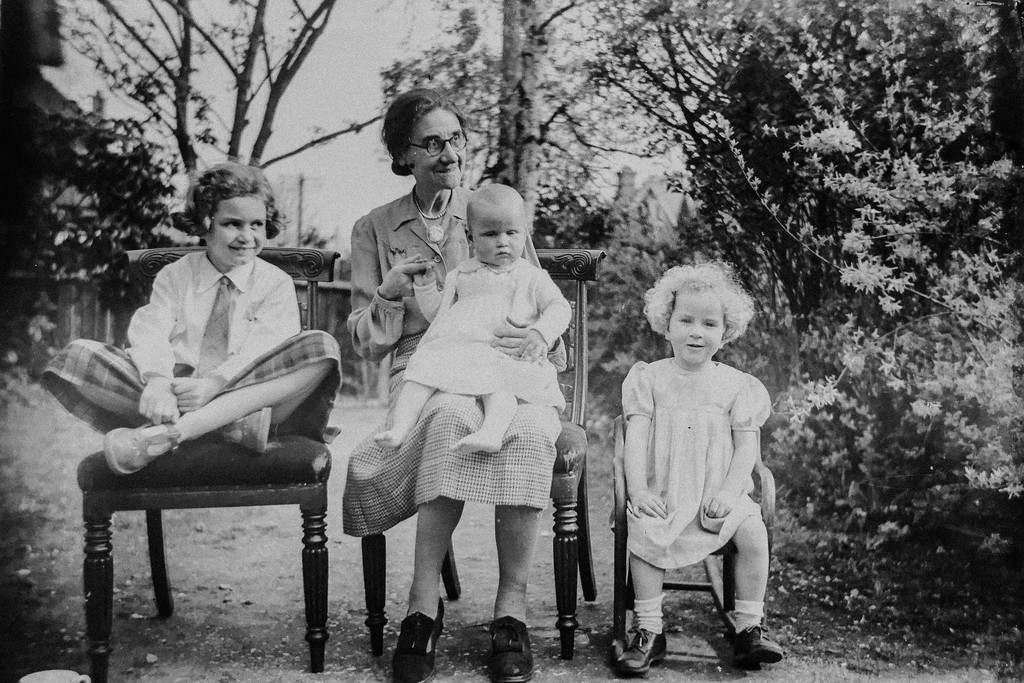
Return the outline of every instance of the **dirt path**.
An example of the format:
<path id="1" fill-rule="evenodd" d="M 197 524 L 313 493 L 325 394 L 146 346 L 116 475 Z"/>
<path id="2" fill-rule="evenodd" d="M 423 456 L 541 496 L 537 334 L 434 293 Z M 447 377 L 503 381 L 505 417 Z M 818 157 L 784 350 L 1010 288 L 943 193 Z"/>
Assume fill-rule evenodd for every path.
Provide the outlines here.
<path id="1" fill-rule="evenodd" d="M 300 517 L 293 507 L 165 512 L 168 561 L 177 612 L 168 620 L 153 619 L 143 513 L 118 513 L 114 525 L 115 594 L 111 678 L 116 681 L 248 682 L 307 681 L 390 681 L 390 654 L 404 607 L 409 578 L 413 527 L 410 520 L 389 531 L 388 614 L 384 658 L 372 658 L 366 633 L 359 541 L 340 533 L 345 454 L 383 418 L 382 408 L 348 403 L 335 413 L 343 432 L 332 447 L 336 456 L 328 528 L 331 568 L 326 669 L 322 676 L 307 673 L 300 563 Z M 73 474 L 80 455 L 100 445 L 100 438 L 61 411 L 46 397 L 36 396 L 32 405 L 13 406 L 0 437 L 0 491 L 3 495 L 4 534 L 0 550 L 0 608 L 5 615 L 0 631 L 0 681 L 14 681 L 26 672 L 53 667 L 89 671 L 81 643 L 84 624 L 81 591 L 81 499 Z M 822 652 L 787 641 L 787 629 L 779 630 L 779 639 L 791 649 L 787 661 L 760 672 L 742 672 L 728 666 L 729 652 L 706 597 L 670 598 L 669 616 L 686 613 L 686 624 L 669 631 L 669 659 L 649 676 L 650 681 L 699 680 L 831 681 L 890 680 L 973 681 L 994 679 L 988 672 L 975 669 L 928 671 L 912 663 L 867 660 L 856 643 Z M 595 603 L 580 605 L 576 658 L 568 662 L 558 657 L 549 530 L 540 538 L 529 603 L 538 683 L 615 680 L 606 665 L 610 626 L 612 537 L 606 523 L 609 502 L 606 464 L 597 459 L 592 463 L 591 502 L 599 597 Z M 438 680 L 486 681 L 487 630 L 496 578 L 491 508 L 469 504 L 455 540 L 463 598 L 447 604 L 446 625 L 438 653 Z"/>

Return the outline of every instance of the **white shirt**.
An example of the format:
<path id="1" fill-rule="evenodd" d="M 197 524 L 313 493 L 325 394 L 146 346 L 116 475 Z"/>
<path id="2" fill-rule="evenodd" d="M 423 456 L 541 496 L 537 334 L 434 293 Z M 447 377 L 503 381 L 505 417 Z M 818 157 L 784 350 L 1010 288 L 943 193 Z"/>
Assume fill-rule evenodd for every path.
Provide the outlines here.
<path id="1" fill-rule="evenodd" d="M 129 353 L 143 377 L 150 372 L 172 378 L 175 363 L 197 367 L 204 332 L 214 304 L 221 275 L 203 252 L 192 252 L 161 269 L 155 278 L 149 303 L 137 310 L 131 320 L 128 330 Z M 229 330 L 228 359 L 212 372 L 228 381 L 254 359 L 301 331 L 295 288 L 291 276 L 276 267 L 258 258 L 225 274 L 235 286 L 234 307 Z"/>

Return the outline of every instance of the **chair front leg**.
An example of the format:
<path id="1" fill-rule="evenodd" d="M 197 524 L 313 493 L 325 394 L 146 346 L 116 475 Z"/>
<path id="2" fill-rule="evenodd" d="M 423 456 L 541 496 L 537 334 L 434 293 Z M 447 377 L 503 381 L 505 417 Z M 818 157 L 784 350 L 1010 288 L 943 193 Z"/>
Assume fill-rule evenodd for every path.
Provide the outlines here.
<path id="1" fill-rule="evenodd" d="M 112 625 L 113 572 L 111 514 L 86 517 L 83 574 L 86 605 L 86 628 L 89 654 L 91 662 L 91 676 L 93 683 L 106 683 L 108 678 L 109 658 L 111 650 L 110 641 Z"/>
<path id="2" fill-rule="evenodd" d="M 306 636 L 310 649 L 311 673 L 321 673 L 324 667 L 325 648 L 329 635 L 327 630 L 328 576 L 329 567 L 326 528 L 326 507 L 319 507 L 310 510 L 302 509 L 303 540 L 302 565 L 306 620 L 307 625 Z"/>
<path id="3" fill-rule="evenodd" d="M 371 650 L 374 657 L 383 655 L 383 629 L 388 620 L 385 615 L 386 569 L 386 537 L 382 534 L 375 534 L 361 538 L 365 598 L 367 613 L 366 625 L 370 628 Z"/>
<path id="4" fill-rule="evenodd" d="M 575 495 L 554 498 L 554 524 L 553 555 L 558 616 L 556 625 L 560 633 L 561 659 L 572 659 L 574 654 L 574 638 L 578 623 L 576 617 L 577 599 L 578 544 L 577 503 Z M 575 492 L 575 486 L 566 486 L 565 489 Z"/>

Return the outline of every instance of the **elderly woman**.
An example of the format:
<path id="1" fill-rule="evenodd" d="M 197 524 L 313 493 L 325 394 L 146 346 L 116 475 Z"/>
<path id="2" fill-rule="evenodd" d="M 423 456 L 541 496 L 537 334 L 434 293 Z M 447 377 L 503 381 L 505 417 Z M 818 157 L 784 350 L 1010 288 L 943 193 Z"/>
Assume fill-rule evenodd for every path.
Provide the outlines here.
<path id="1" fill-rule="evenodd" d="M 396 449 L 380 445 L 370 437 L 353 450 L 344 500 L 344 532 L 357 537 L 378 533 L 417 513 L 414 565 L 407 617 L 403 620 L 393 659 L 393 680 L 403 683 L 424 680 L 432 675 L 437 642 L 443 626 L 443 604 L 438 593 L 440 569 L 466 500 L 494 505 L 499 572 L 491 632 L 491 679 L 500 683 L 528 680 L 534 671 L 526 622 L 526 592 L 542 511 L 548 500 L 559 420 L 554 407 L 521 403 L 498 453 L 461 453 L 452 446 L 479 428 L 484 414 L 476 397 L 437 393 L 431 398 L 408 438 Z M 411 192 L 370 212 L 356 223 L 352 236 L 352 312 L 347 322 L 356 351 L 365 359 L 380 360 L 391 353 L 391 396 L 400 388 L 407 363 L 428 325 L 414 295 L 414 286 L 432 282 L 443 289 L 446 275 L 471 254 L 466 232 L 467 191 L 461 187 L 467 141 L 464 118 L 453 102 L 432 89 L 415 89 L 396 97 L 385 115 L 382 137 L 392 159 L 392 172 L 415 179 Z M 494 344 L 514 356 L 526 331 L 510 323 L 496 334 Z M 527 239 L 524 257 L 537 264 L 536 253 Z"/>

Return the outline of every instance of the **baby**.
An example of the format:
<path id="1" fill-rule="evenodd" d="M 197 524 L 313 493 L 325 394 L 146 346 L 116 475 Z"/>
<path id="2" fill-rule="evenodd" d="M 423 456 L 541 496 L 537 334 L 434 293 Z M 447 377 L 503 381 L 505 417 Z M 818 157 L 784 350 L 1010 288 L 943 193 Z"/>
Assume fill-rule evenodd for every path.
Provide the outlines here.
<path id="1" fill-rule="evenodd" d="M 409 433 L 430 397 L 437 391 L 481 397 L 485 414 L 480 428 L 459 441 L 454 448 L 462 453 L 499 451 L 507 429 L 516 413 L 518 401 L 563 408 L 565 404 L 553 365 L 546 358 L 548 350 L 568 326 L 572 308 L 546 272 L 522 258 L 527 237 L 524 200 L 513 188 L 500 185 L 487 185 L 474 193 L 467 206 L 468 230 L 474 254 L 449 274 L 440 295 L 434 281 L 417 283 L 415 293 L 426 318 L 433 321 L 407 365 L 404 382 L 394 405 L 392 427 L 374 437 L 380 445 L 398 447 Z M 528 330 L 519 348 L 519 358 L 507 355 L 492 346 L 496 331 L 508 320 L 527 325 Z"/>

